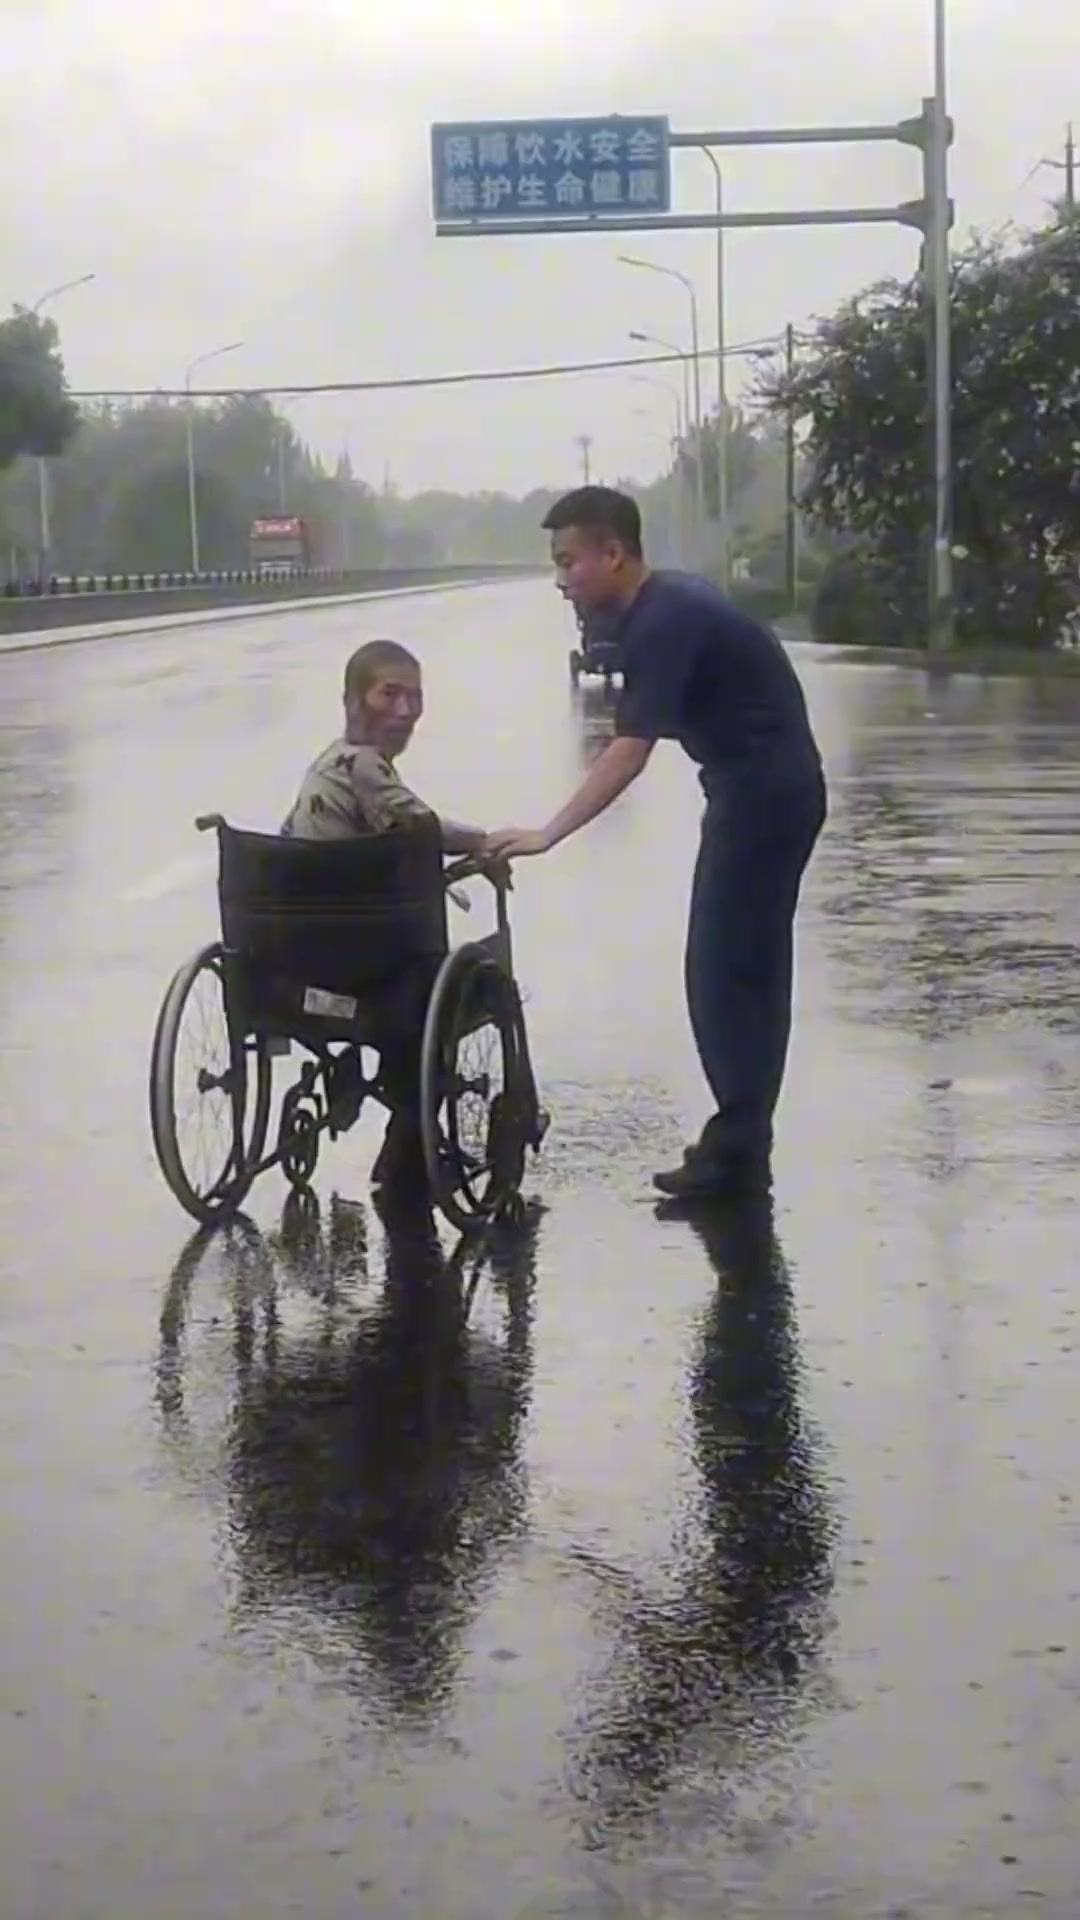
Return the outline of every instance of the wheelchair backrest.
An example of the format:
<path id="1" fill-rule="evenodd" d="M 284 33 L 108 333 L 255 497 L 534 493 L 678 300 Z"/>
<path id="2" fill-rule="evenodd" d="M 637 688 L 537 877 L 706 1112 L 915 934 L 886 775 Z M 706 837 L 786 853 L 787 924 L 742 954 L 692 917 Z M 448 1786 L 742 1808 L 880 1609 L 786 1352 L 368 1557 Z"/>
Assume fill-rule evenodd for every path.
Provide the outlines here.
<path id="1" fill-rule="evenodd" d="M 449 947 L 440 827 L 434 819 L 346 841 L 316 842 L 219 827 L 219 893 L 223 938 L 255 971 L 354 996 L 384 985 L 408 962 L 443 955 Z"/>

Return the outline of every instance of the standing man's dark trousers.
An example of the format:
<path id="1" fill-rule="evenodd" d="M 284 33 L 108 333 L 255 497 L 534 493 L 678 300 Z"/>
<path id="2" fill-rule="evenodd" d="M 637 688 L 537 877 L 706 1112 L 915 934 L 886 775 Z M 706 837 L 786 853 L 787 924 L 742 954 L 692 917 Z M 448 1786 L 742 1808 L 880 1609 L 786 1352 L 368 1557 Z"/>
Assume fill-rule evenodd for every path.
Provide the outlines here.
<path id="1" fill-rule="evenodd" d="M 824 777 L 816 767 L 733 778 L 708 800 L 693 886 L 686 958 L 686 984 L 690 1018 L 702 1064 L 717 1110 L 705 1129 L 697 1153 L 716 1163 L 767 1160 L 772 1145 L 772 1122 L 783 1079 L 791 1030 L 795 917 L 802 877 L 827 815 Z"/>

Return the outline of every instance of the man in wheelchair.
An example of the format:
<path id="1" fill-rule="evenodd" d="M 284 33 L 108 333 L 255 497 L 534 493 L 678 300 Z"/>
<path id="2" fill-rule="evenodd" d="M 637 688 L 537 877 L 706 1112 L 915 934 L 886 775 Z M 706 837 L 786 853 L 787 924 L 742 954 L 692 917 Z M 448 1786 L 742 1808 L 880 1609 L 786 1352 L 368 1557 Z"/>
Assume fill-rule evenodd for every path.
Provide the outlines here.
<path id="1" fill-rule="evenodd" d="M 281 831 L 285 837 L 314 841 L 343 840 L 403 828 L 420 819 L 430 820 L 434 812 L 403 781 L 395 764 L 408 745 L 423 710 L 422 672 L 418 661 L 404 646 L 389 640 L 375 640 L 354 651 L 344 671 L 344 731 L 311 762 Z M 405 967 L 387 989 L 385 1000 L 385 1039 L 381 1051 L 381 1072 L 391 1096 L 392 1117 L 372 1175 L 375 1186 L 421 1186 L 425 1176 L 419 1117 L 420 1053 L 424 1016 L 438 962 L 421 961 Z M 332 1093 L 335 1122 L 344 1129 L 357 1115 L 361 1098 L 359 1060 L 351 1048 L 338 1060 Z M 449 854 L 480 854 L 487 838 L 482 830 L 440 817 L 443 850 Z"/>

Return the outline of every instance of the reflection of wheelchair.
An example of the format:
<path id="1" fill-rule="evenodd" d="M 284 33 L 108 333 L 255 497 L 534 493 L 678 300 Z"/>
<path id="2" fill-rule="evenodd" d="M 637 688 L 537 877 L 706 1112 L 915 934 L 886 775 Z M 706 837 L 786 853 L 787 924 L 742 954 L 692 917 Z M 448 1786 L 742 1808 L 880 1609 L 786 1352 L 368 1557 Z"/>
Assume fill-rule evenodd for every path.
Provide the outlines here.
<path id="1" fill-rule="evenodd" d="M 425 1162 L 433 1199 L 451 1223 L 465 1230 L 512 1208 L 524 1175 L 527 1148 L 538 1152 L 548 1122 L 538 1103 L 519 991 L 513 977 L 507 870 L 463 860 L 445 868 L 436 821 L 348 842 L 315 843 L 235 830 L 217 815 L 196 822 L 218 834 L 221 938 L 181 966 L 165 995 L 154 1036 L 150 1081 L 152 1127 L 159 1164 L 176 1199 L 203 1224 L 235 1212 L 258 1175 L 278 1164 L 296 1191 L 309 1187 L 324 1132 L 335 1139 L 356 1121 L 365 1095 L 394 1104 L 383 1057 L 402 1020 L 402 984 L 420 983 L 405 1021 L 422 1028 L 419 1100 Z M 445 889 L 481 872 L 495 888 L 495 932 L 449 951 Z M 309 1056 L 282 1101 L 274 1143 L 268 1153 L 273 1059 L 296 1045 Z M 362 1050 L 380 1054 L 378 1070 L 366 1077 Z"/>
<path id="2" fill-rule="evenodd" d="M 586 616 L 578 614 L 580 648 L 571 649 L 569 657 L 569 671 L 572 685 L 576 687 L 584 676 L 602 677 L 609 688 L 615 674 L 622 671 L 622 649 L 618 637 L 619 620 L 610 616 L 597 614 Z"/>
<path id="3" fill-rule="evenodd" d="M 527 1206 L 520 1221 L 467 1235 L 447 1258 L 431 1220 L 390 1220 L 379 1244 L 365 1206 L 333 1197 L 325 1210 L 312 1192 L 287 1198 L 279 1229 L 261 1232 L 241 1211 L 215 1232 L 198 1232 L 178 1261 L 164 1300 L 155 1368 L 157 1422 L 170 1468 L 199 1497 L 228 1502 L 228 1614 L 240 1631 L 256 1622 L 263 1643 L 304 1650 L 331 1687 L 361 1694 L 382 1726 L 431 1724 L 453 1693 L 488 1583 L 528 1528 L 528 1480 L 522 1444 L 530 1407 L 540 1208 Z"/>

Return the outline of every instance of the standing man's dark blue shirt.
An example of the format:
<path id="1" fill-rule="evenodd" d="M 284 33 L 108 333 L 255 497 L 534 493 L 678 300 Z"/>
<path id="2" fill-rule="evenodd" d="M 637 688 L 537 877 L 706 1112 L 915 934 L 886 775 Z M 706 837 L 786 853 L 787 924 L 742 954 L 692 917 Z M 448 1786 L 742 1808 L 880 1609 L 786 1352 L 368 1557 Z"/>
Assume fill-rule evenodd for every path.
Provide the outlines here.
<path id="1" fill-rule="evenodd" d="M 818 771 L 821 763 L 801 685 L 782 643 L 770 631 L 732 605 L 706 580 L 682 573 L 650 573 L 624 617 L 620 633 L 625 682 L 616 717 L 616 734 L 646 740 L 675 739 L 699 766 L 706 795 L 734 777 Z"/>

